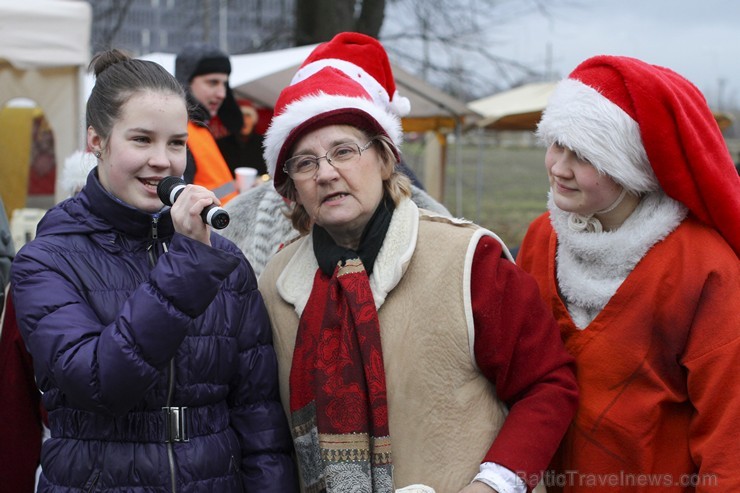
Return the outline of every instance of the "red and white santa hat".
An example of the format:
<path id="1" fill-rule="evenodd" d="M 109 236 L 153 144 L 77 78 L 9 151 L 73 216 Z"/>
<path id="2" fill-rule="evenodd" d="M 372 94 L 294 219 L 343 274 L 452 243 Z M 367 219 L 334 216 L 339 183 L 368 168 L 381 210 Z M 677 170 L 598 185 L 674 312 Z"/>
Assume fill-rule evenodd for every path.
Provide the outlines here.
<path id="1" fill-rule="evenodd" d="M 547 144 L 557 142 L 575 151 L 628 190 L 637 193 L 662 189 L 669 196 L 687 206 L 694 215 L 721 233 L 739 256 L 740 248 L 740 179 L 714 116 L 701 92 L 690 82 L 672 70 L 627 57 L 602 55 L 585 60 L 565 79 L 559 82 L 550 98 L 537 129 L 538 136 Z"/>
<path id="2" fill-rule="evenodd" d="M 297 140 L 311 130 L 333 124 L 349 124 L 373 134 L 385 134 L 399 147 L 401 143 L 403 135 L 400 117 L 409 113 L 410 101 L 398 94 L 387 53 L 383 47 L 376 39 L 360 33 L 346 32 L 336 35 L 331 41 L 318 45 L 307 58 L 293 78 L 291 84 L 282 91 L 275 105 L 273 118 L 264 138 L 264 157 L 277 189 L 287 179 L 282 167 Z"/>

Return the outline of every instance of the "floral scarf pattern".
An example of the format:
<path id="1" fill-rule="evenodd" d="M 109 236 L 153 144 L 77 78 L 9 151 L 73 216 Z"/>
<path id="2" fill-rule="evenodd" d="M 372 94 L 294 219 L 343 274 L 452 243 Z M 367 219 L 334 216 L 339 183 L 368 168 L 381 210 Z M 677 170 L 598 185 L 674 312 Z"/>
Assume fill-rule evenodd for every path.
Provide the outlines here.
<path id="1" fill-rule="evenodd" d="M 290 409 L 294 442 L 305 488 L 308 493 L 341 493 L 350 492 L 393 493 L 391 446 L 388 418 L 386 386 L 378 316 L 367 272 L 362 260 L 375 259 L 390 221 L 391 211 L 381 204 L 379 210 L 370 221 L 359 254 L 325 244 L 313 246 L 316 252 L 333 251 L 337 256 L 331 276 L 322 268 L 317 269 L 311 294 L 300 319 L 290 375 Z M 317 235 L 323 243 L 330 241 L 327 236 Z M 320 264 L 326 265 L 325 259 L 320 259 Z"/>

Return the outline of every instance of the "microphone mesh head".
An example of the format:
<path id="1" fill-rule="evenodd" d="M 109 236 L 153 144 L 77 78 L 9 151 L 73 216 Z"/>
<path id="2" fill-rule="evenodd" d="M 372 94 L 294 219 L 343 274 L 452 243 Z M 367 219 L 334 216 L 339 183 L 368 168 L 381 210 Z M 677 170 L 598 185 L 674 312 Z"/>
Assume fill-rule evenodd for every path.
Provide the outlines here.
<path id="1" fill-rule="evenodd" d="M 173 202 L 171 199 L 172 190 L 179 185 L 185 185 L 186 183 L 182 178 L 174 176 L 168 176 L 160 181 L 157 187 L 157 192 L 158 196 L 163 203 L 167 205 L 171 206 Z"/>

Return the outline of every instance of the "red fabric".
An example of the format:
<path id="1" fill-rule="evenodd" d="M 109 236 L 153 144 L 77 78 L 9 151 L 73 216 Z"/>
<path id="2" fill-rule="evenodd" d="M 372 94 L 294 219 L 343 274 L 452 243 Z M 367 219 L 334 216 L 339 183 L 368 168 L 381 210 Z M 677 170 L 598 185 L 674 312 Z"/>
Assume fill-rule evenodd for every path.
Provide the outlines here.
<path id="1" fill-rule="evenodd" d="M 315 401 L 317 428 L 319 435 L 368 435 L 370 441 L 362 447 L 371 452 L 370 457 L 375 460 L 374 439 L 389 436 L 386 386 L 378 316 L 366 271 L 358 259 L 337 268 L 331 279 L 317 269 L 311 296 L 300 320 L 290 376 L 290 407 L 294 428 L 302 428 L 306 420 L 294 417 L 297 412 L 305 413 L 305 407 Z M 390 451 L 383 462 L 390 461 Z"/>
<path id="2" fill-rule="evenodd" d="M 28 195 L 54 195 L 56 179 L 56 162 L 54 142 L 54 135 L 45 117 L 42 115 L 34 118 L 32 125 L 32 134 L 30 164 L 28 180 Z"/>
<path id="3" fill-rule="evenodd" d="M 274 111 L 276 115 L 284 113 L 290 104 L 298 100 L 320 93 L 371 100 L 370 96 L 364 88 L 343 72 L 333 67 L 325 67 L 311 77 L 293 84 L 285 88 L 280 94 L 276 102 Z"/>
<path id="4" fill-rule="evenodd" d="M 32 361 L 20 336 L 16 322 L 15 310 L 9 293 L 6 303 L 6 311 L 0 339 L 0 394 L 2 401 L 0 408 L 0 423 L 2 423 L 2 437 L 0 437 L 0 485 L 1 490 L 16 493 L 29 493 L 34 491 L 36 469 L 39 463 L 42 438 L 40 395 L 35 383 Z"/>
<path id="5" fill-rule="evenodd" d="M 644 147 L 653 170 L 663 190 L 671 197 L 685 204 L 699 219 L 719 231 L 740 257 L 740 179 L 716 121 L 703 95 L 692 83 L 670 69 L 646 63 L 633 58 L 613 56 L 597 56 L 584 61 L 569 76 L 597 90 L 623 110 L 638 123 Z"/>
<path id="6" fill-rule="evenodd" d="M 378 40 L 367 35 L 354 32 L 344 32 L 338 34 L 331 40 L 316 47 L 303 63 L 301 68 L 315 62 L 325 62 L 330 63 L 336 60 L 341 60 L 357 67 L 358 71 L 363 70 L 382 86 L 388 94 L 389 99 L 392 99 L 396 91 L 396 87 L 389 59 L 383 47 Z M 359 74 L 349 73 L 350 76 L 360 78 Z"/>
<path id="7" fill-rule="evenodd" d="M 563 485 L 566 492 L 594 491 L 581 482 L 613 477 L 622 484 L 613 491 L 655 492 L 659 491 L 684 492 L 740 491 L 740 383 L 736 366 L 740 358 L 740 314 L 736 301 L 740 292 L 740 262 L 718 234 L 691 216 L 664 240 L 653 246 L 628 276 L 604 308 L 585 330 L 578 330 L 559 295 L 555 273 L 557 238 L 546 213 L 532 223 L 518 253 L 518 263 L 536 278 L 542 297 L 554 312 L 568 351 L 575 356 L 581 400 L 574 423 L 566 436 L 556 464 L 557 472 L 576 471 Z M 696 487 L 680 484 L 695 475 Z M 627 486 L 628 479 L 654 482 Z"/>
<path id="8" fill-rule="evenodd" d="M 483 237 L 478 244 L 474 256 L 471 280 L 471 292 L 475 331 L 475 358 L 483 374 L 494 384 L 499 398 L 510 406 L 510 411 L 499 433 L 483 461 L 497 463 L 520 475 L 531 489 L 536 485 L 554 453 L 575 412 L 578 393 L 573 372 L 573 360 L 565 350 L 556 325 L 548 307 L 539 298 L 539 291 L 533 278 L 508 260 L 501 259 L 501 244 L 489 237 Z"/>

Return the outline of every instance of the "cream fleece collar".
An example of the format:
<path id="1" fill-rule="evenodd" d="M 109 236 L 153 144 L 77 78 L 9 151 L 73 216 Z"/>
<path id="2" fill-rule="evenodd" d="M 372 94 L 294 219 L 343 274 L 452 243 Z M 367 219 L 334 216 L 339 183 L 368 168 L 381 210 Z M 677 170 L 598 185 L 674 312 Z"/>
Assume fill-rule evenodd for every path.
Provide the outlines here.
<path id="1" fill-rule="evenodd" d="M 604 307 L 639 261 L 645 256 L 650 248 L 670 234 L 681 223 L 688 213 L 686 207 L 661 192 L 651 192 L 644 196 L 635 210 L 618 230 L 599 232 L 575 231 L 567 225 L 570 214 L 556 207 L 550 193 L 548 204 L 552 225 L 558 236 L 556 260 L 556 271 L 559 288 L 573 321 L 579 329 L 585 329 Z"/>
<path id="2" fill-rule="evenodd" d="M 415 203 L 409 199 L 405 199 L 396 207 L 383 244 L 379 252 L 369 280 L 377 310 L 383 304 L 387 295 L 399 282 L 413 254 L 418 236 L 419 210 Z M 296 313 L 300 317 L 309 297 L 318 266 L 313 250 L 312 234 L 303 238 L 294 255 L 285 267 L 277 281 L 277 290 L 283 299 L 294 306 Z"/>

